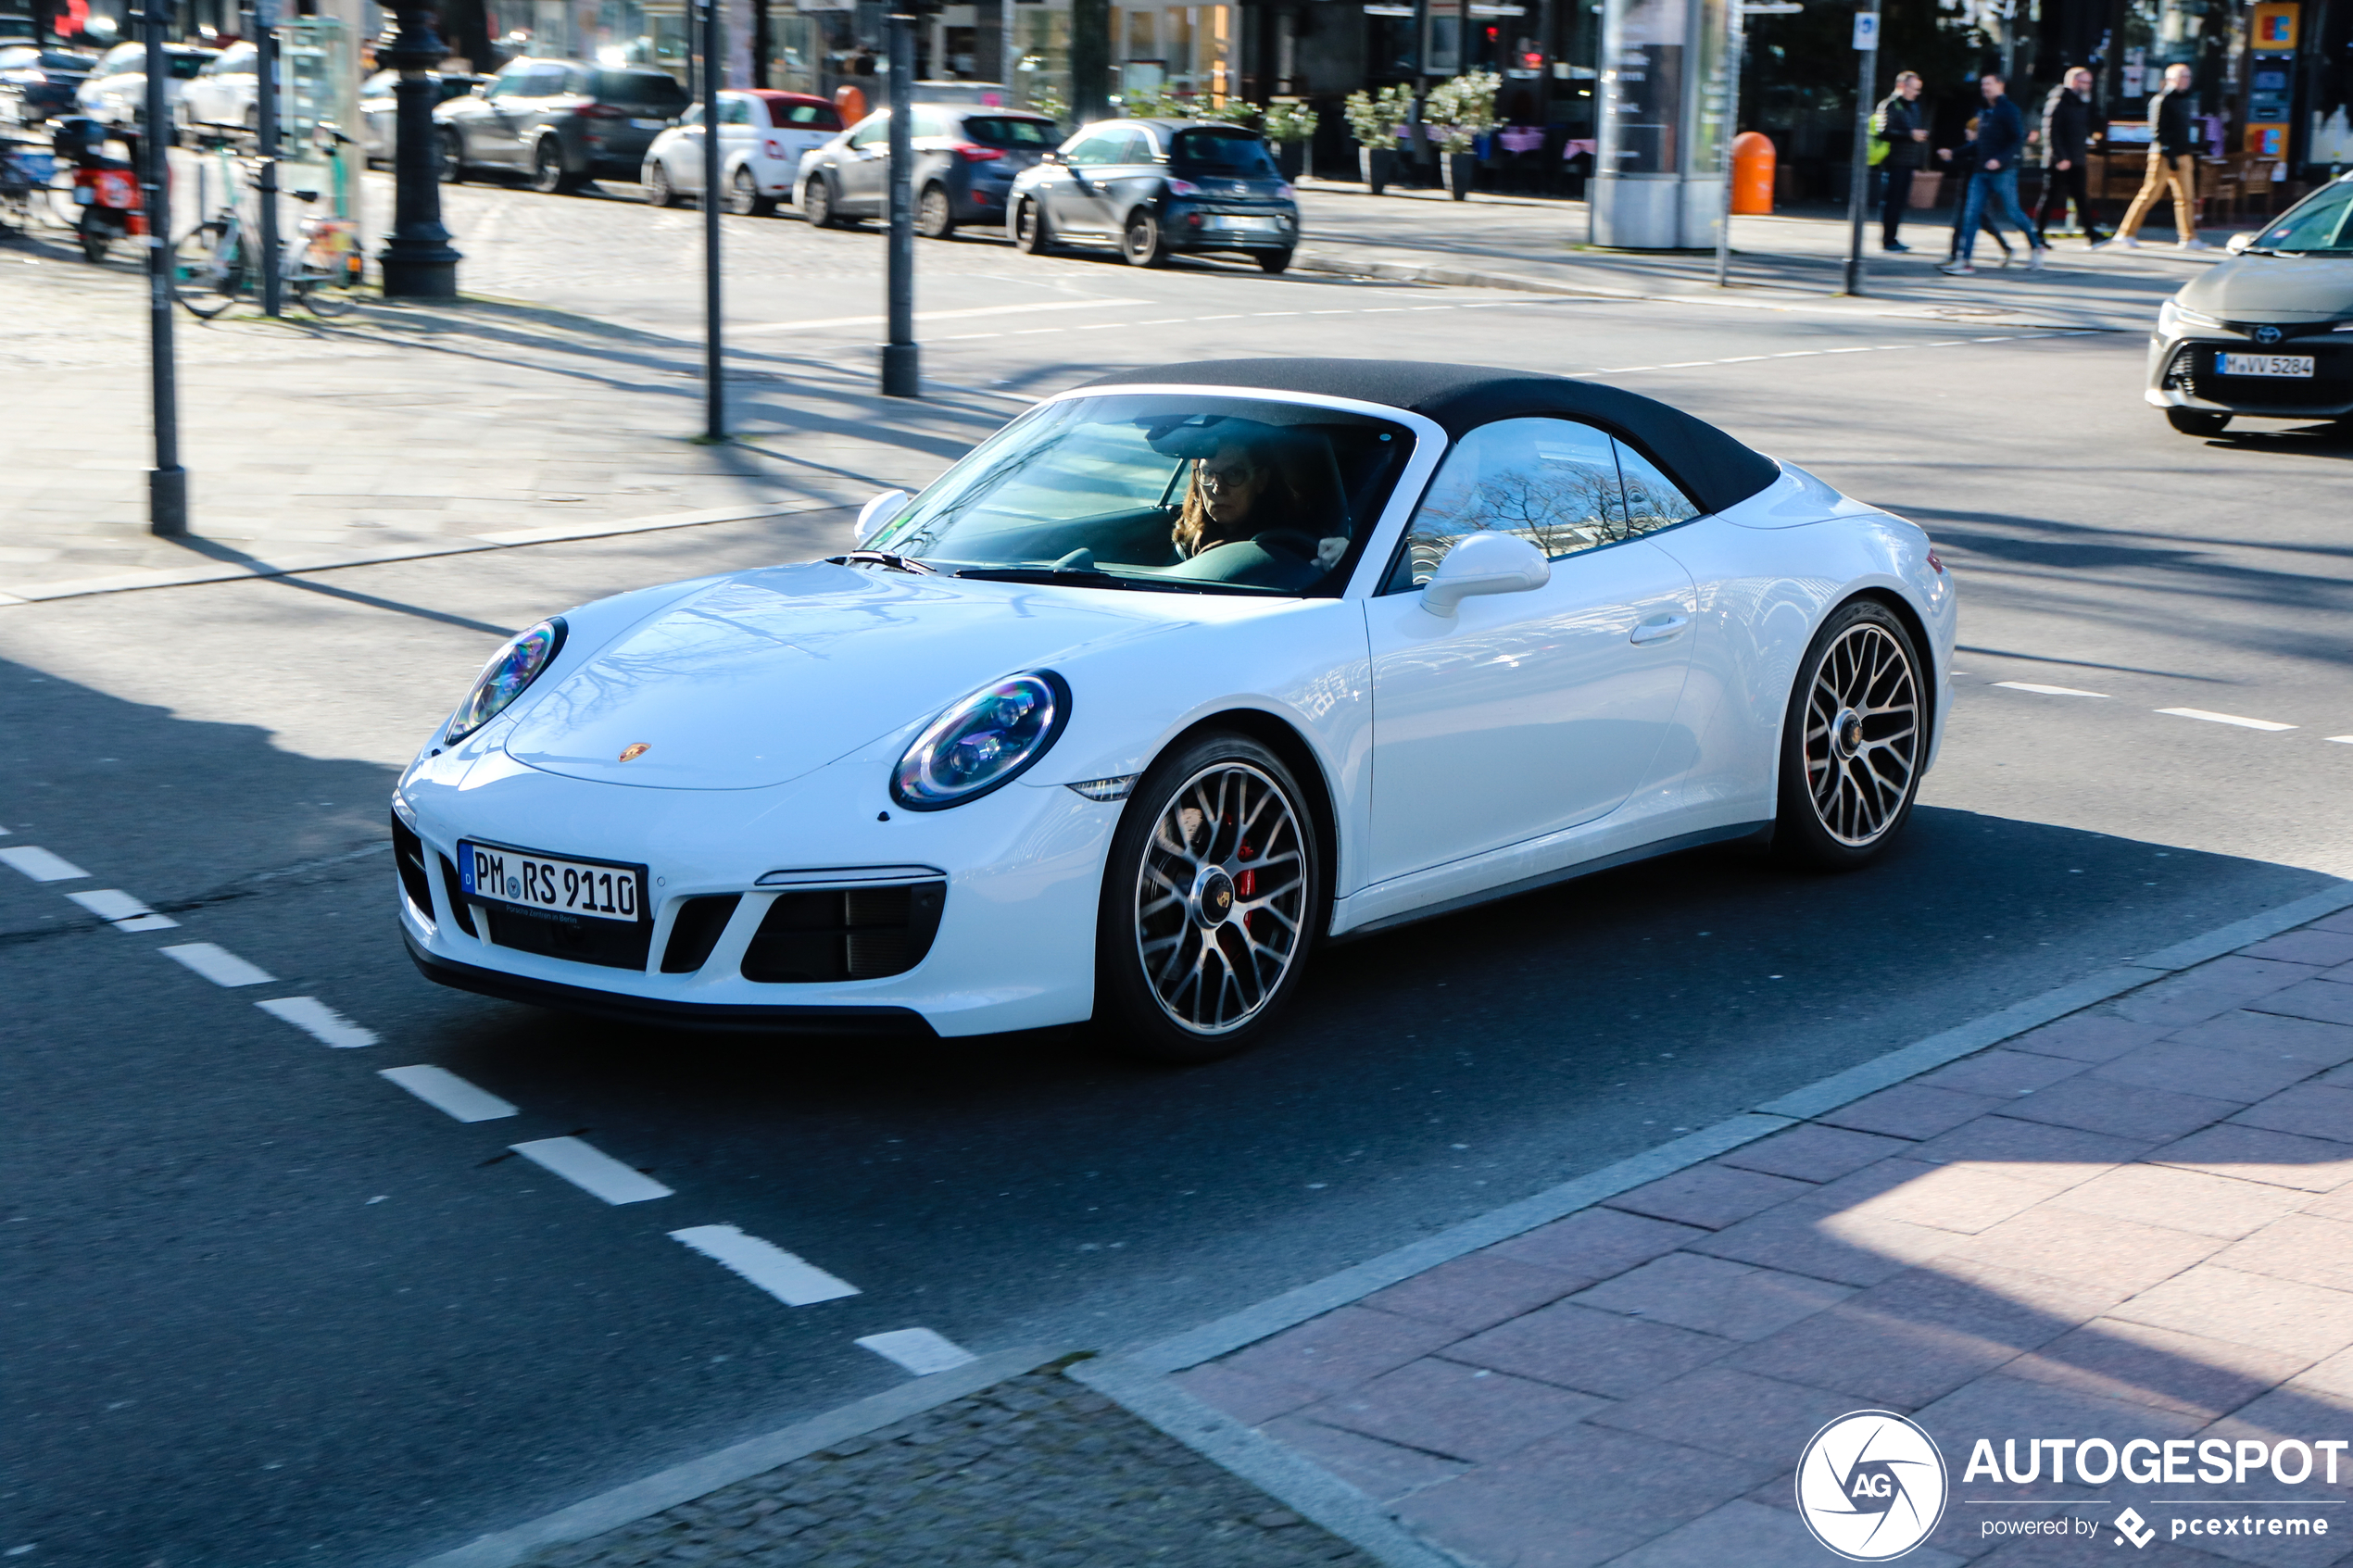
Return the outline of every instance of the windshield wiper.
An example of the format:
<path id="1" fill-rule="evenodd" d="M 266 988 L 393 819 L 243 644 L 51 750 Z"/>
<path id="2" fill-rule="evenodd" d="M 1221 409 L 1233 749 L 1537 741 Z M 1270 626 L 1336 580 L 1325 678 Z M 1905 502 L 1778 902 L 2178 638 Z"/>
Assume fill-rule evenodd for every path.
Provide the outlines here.
<path id="1" fill-rule="evenodd" d="M 871 564 L 919 575 L 938 575 L 938 570 L 916 558 L 888 552 L 870 550 L 855 550 L 826 558 L 830 564 L 857 565 Z"/>
<path id="2" fill-rule="evenodd" d="M 951 575 L 963 579 L 1041 584 L 1117 588 L 1176 593 L 1198 593 L 1226 591 L 1252 591 L 1236 585 L 1125 576 L 1098 571 L 1056 570 L 1050 568 L 979 568 L 958 569 Z"/>

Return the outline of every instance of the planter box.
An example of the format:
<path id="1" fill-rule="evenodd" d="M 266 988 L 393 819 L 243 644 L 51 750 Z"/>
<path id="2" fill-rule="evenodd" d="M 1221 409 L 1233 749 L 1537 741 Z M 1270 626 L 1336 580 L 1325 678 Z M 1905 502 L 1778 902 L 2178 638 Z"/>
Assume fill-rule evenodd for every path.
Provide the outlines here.
<path id="1" fill-rule="evenodd" d="M 1441 153 L 1440 159 L 1443 185 L 1453 200 L 1464 201 L 1475 185 L 1478 168 L 1478 158 L 1476 153 Z"/>
<path id="2" fill-rule="evenodd" d="M 1386 148 L 1359 147 L 1360 175 L 1371 194 L 1381 194 L 1394 177 L 1397 154 Z"/>
<path id="3" fill-rule="evenodd" d="M 1276 157 L 1278 168 L 1285 179 L 1295 182 L 1301 178 L 1305 167 L 1307 145 L 1306 142 L 1286 142 L 1276 144 Z"/>

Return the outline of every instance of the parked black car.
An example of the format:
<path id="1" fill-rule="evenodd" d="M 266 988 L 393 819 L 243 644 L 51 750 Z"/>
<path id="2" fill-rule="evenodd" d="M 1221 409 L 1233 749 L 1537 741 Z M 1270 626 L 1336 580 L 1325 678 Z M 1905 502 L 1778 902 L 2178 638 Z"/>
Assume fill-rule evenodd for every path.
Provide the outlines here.
<path id="1" fill-rule="evenodd" d="M 948 238 L 960 223 L 1000 225 L 1005 221 L 1007 194 L 1018 175 L 1038 164 L 1054 146 L 1059 127 L 1047 117 L 1002 108 L 917 103 L 911 126 L 916 230 L 928 238 Z M 797 187 L 801 213 L 814 225 L 830 226 L 887 214 L 889 184 L 889 110 L 871 115 L 803 157 Z"/>
<path id="2" fill-rule="evenodd" d="M 1036 255 L 1068 242 L 1115 245 L 1130 263 L 1155 267 L 1177 251 L 1239 251 L 1252 255 L 1265 272 L 1279 273 L 1289 267 L 1300 231 L 1295 195 L 1260 136 L 1230 124 L 1163 119 L 1120 119 L 1088 125 L 1013 184 L 1008 227 L 1018 248 Z"/>
<path id="3" fill-rule="evenodd" d="M 97 64 L 97 56 L 75 51 L 13 44 L 0 46 L 0 95 L 13 102 L 17 122 L 27 125 L 38 124 L 49 117 L 75 113 L 76 90 Z"/>
<path id="4" fill-rule="evenodd" d="M 691 100 L 677 80 L 653 68 L 601 68 L 582 62 L 524 57 L 510 62 L 480 88 L 437 106 L 434 115 L 440 132 L 442 178 L 455 182 L 475 168 L 529 172 L 534 188 L 546 192 L 566 192 L 602 173 L 635 180 L 651 140 L 682 113 Z"/>

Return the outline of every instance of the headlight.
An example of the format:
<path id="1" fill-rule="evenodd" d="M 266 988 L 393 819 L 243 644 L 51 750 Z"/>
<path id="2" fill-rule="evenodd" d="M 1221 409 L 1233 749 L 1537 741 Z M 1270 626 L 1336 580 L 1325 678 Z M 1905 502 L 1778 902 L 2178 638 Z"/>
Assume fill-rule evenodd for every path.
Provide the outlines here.
<path id="1" fill-rule="evenodd" d="M 2181 306 L 2170 298 L 2161 305 L 2158 323 L 2159 336 L 2172 336 L 2183 330 L 2220 330 L 2224 324 L 2216 319 Z"/>
<path id="2" fill-rule="evenodd" d="M 1049 749 L 1066 722 L 1072 700 L 1065 682 L 1052 671 L 1034 671 L 998 681 L 952 705 L 924 730 L 900 759 L 892 778 L 891 796 L 900 806 L 912 810 L 939 810 L 980 797 L 1015 779 Z"/>
<path id="3" fill-rule="evenodd" d="M 562 648 L 566 634 L 566 623 L 560 616 L 540 622 L 513 638 L 489 660 L 452 720 L 446 734 L 445 744 L 455 745 L 490 721 L 520 696 Z"/>

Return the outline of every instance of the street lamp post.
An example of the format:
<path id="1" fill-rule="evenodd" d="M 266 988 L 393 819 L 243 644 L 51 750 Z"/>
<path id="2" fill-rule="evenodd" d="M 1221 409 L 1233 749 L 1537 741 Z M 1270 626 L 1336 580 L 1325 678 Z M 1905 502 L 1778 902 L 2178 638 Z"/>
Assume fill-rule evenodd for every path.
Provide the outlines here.
<path id="1" fill-rule="evenodd" d="M 1869 146 L 1881 18 L 1880 0 L 1866 0 L 1855 16 L 1854 44 L 1858 64 L 1858 82 L 1854 121 L 1854 140 L 1850 171 L 1850 220 L 1849 251 L 1843 266 L 1843 293 L 1851 296 L 1864 294 L 1863 249 L 1868 193 Z"/>
<path id="2" fill-rule="evenodd" d="M 148 0 L 137 19 L 145 50 L 145 121 L 139 142 L 143 206 L 147 225 L 154 464 L 149 472 L 150 532 L 162 537 L 185 534 L 188 521 L 186 473 L 179 459 L 176 381 L 172 307 L 174 284 L 168 148 L 170 138 L 166 95 L 169 68 L 165 48 L 166 0 Z"/>
<path id="3" fill-rule="evenodd" d="M 887 341 L 882 349 L 881 391 L 887 396 L 919 397 L 919 351 L 913 336 L 913 244 L 912 186 L 912 29 L 917 18 L 896 4 L 888 18 L 889 158 L 887 268 Z"/>
<path id="4" fill-rule="evenodd" d="M 461 259 L 442 220 L 437 151 L 433 116 L 436 93 L 429 73 L 441 63 L 447 49 L 434 31 L 432 10 L 410 3 L 396 12 L 396 31 L 388 48 L 379 48 L 378 58 L 401 73 L 396 86 L 396 119 L 395 152 L 396 200 L 394 223 L 379 259 L 384 293 L 387 297 L 450 299 L 457 295 L 457 263 Z"/>
<path id="5" fill-rule="evenodd" d="M 705 242 L 706 379 L 706 439 L 714 443 L 725 439 L 725 408 L 724 372 L 721 224 L 721 118 L 719 94 L 724 68 L 720 0 L 698 0 L 702 123 L 702 212 Z"/>

